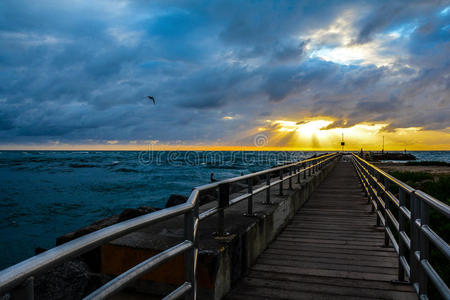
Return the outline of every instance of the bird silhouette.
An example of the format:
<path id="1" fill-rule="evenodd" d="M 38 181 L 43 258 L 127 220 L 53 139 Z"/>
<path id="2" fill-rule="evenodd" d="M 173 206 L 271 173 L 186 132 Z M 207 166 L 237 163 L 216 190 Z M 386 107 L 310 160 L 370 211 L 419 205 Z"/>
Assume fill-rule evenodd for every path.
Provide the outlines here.
<path id="1" fill-rule="evenodd" d="M 217 179 L 214 178 L 214 173 L 212 173 L 210 174 L 210 178 L 211 184 L 213 182 L 217 182 Z"/>
<path id="2" fill-rule="evenodd" d="M 145 96 L 149 99 L 152 100 L 155 105 L 156 103 L 156 102 L 153 96 Z"/>

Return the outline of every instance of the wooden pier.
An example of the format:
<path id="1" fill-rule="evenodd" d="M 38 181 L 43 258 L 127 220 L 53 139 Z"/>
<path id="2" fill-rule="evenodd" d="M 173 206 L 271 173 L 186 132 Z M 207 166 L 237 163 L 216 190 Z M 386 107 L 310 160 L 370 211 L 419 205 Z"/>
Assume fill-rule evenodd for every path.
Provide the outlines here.
<path id="1" fill-rule="evenodd" d="M 411 187 L 374 166 L 356 155 L 330 153 L 270 169 L 196 187 L 186 202 L 181 204 L 115 224 L 90 233 L 47 251 L 0 272 L 0 298 L 4 295 L 13 299 L 34 299 L 34 277 L 64 261 L 94 250 L 101 254 L 101 274 L 113 278 L 88 295 L 85 299 L 160 299 L 164 294 L 166 299 L 287 299 L 418 299 L 437 299 L 437 293 L 444 299 L 450 299 L 450 291 L 445 280 L 430 258 L 430 246 L 446 257 L 450 257 L 450 247 L 445 239 L 439 236 L 430 220 L 430 209 L 446 218 L 450 219 L 450 206 L 421 191 Z M 210 195 L 217 201 L 211 201 L 200 207 L 201 194 Z M 236 191 L 230 185 L 239 183 L 242 188 Z"/>
<path id="2" fill-rule="evenodd" d="M 344 157 L 314 193 L 311 198 L 290 223 L 259 257 L 256 263 L 251 269 L 246 277 L 242 278 L 225 299 L 418 299 L 411 285 L 392 283 L 397 277 L 398 259 L 393 247 L 384 247 L 384 232 L 382 227 L 376 227 L 376 216 L 371 210 L 371 206 L 361 189 L 361 184 L 350 159 Z"/>

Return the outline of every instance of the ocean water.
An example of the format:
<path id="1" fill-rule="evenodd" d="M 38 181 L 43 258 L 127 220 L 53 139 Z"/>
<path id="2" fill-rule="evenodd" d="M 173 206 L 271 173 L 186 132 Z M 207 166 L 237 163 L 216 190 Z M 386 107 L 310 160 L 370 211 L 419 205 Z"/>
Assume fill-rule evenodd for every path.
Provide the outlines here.
<path id="1" fill-rule="evenodd" d="M 120 213 L 124 208 L 135 208 L 141 206 L 164 207 L 170 194 L 189 195 L 193 187 L 208 183 L 212 171 L 216 179 L 223 179 L 269 168 L 280 163 L 304 159 L 323 152 L 297 152 L 275 151 L 254 152 L 224 151 L 157 151 L 143 152 L 121 151 L 0 151 L 0 254 L 0 270 L 33 255 L 36 247 L 50 248 L 54 246 L 57 237 L 87 225 L 97 220 Z M 420 160 L 437 160 L 450 162 L 450 152 L 411 152 Z"/>

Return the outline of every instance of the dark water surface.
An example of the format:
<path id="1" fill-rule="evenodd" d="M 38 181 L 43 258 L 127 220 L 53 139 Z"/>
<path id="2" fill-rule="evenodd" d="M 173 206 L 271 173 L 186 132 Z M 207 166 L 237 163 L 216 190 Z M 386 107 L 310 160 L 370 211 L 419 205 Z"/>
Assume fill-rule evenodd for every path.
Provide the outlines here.
<path id="1" fill-rule="evenodd" d="M 260 152 L 238 152 L 216 151 L 212 152 L 192 151 L 163 151 L 143 152 L 121 151 L 85 151 L 0 151 L 0 254 L 0 270 L 33 255 L 35 247 L 49 248 L 55 245 L 56 237 L 72 231 L 105 217 L 120 213 L 125 208 L 144 206 L 163 207 L 170 194 L 180 194 L 188 196 L 193 187 L 209 182 L 210 173 L 214 172 L 217 179 L 223 179 L 269 168 L 281 162 L 303 159 L 323 152 L 286 152 L 282 151 Z M 450 162 L 450 152 L 410 152 L 417 156 L 419 160 L 437 160 Z"/>

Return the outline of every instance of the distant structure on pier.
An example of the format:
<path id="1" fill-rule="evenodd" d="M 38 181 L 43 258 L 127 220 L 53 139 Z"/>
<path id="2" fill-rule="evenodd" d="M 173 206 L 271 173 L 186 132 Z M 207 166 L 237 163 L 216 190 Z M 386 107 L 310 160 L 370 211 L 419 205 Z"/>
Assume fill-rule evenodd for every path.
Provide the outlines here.
<path id="1" fill-rule="evenodd" d="M 381 161 L 385 160 L 392 161 L 403 161 L 416 160 L 415 156 L 409 153 L 393 152 L 385 152 L 383 151 L 379 152 L 365 151 L 361 148 L 359 155 L 362 158 L 371 161 Z"/>
<path id="2" fill-rule="evenodd" d="M 367 160 L 372 161 L 403 161 L 416 160 L 415 156 L 411 154 L 406 152 L 405 148 L 404 153 L 400 152 L 385 152 L 384 137 L 383 135 L 382 143 L 382 147 L 381 151 L 376 151 L 374 152 L 370 151 L 366 151 L 364 152 L 362 148 L 359 154 L 360 157 Z"/>

